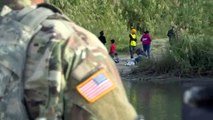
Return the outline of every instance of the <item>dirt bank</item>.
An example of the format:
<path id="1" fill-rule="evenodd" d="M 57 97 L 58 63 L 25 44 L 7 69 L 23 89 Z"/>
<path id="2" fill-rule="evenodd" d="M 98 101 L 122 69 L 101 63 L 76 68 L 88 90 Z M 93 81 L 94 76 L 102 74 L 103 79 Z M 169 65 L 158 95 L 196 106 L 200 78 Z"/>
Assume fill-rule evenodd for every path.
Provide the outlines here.
<path id="1" fill-rule="evenodd" d="M 126 81 L 139 82 L 147 82 L 159 84 L 174 83 L 181 83 L 202 81 L 212 81 L 213 83 L 213 78 L 211 77 L 201 77 L 203 76 L 190 77 L 186 78 L 188 77 L 183 78 L 174 76 L 170 76 L 166 74 L 161 75 L 157 75 L 147 74 L 146 75 L 142 73 L 134 73 L 135 69 L 137 69 L 137 65 L 133 66 L 126 66 L 125 64 L 128 60 L 129 59 L 127 55 L 123 55 L 121 56 L 120 57 L 120 62 L 116 64 L 122 79 L 122 80 Z"/>
<path id="2" fill-rule="evenodd" d="M 138 72 L 136 73 L 135 74 L 134 69 L 137 68 L 137 64 L 136 66 L 126 66 L 125 64 L 129 58 L 129 54 L 127 53 L 119 53 L 120 63 L 117 63 L 117 67 L 119 71 L 122 78 L 122 80 L 138 82 L 146 82 L 163 83 L 178 83 L 196 81 L 213 81 L 213 77 L 203 77 L 199 76 L 193 77 L 184 78 L 172 76 L 170 76 L 167 74 L 162 75 L 158 75 L 139 73 Z M 165 50 L 167 48 L 168 44 L 168 39 L 164 39 L 166 38 L 162 39 L 157 39 L 153 40 L 151 47 L 151 55 L 156 57 L 161 56 L 161 51 Z M 140 45 L 137 47 L 141 47 Z"/>

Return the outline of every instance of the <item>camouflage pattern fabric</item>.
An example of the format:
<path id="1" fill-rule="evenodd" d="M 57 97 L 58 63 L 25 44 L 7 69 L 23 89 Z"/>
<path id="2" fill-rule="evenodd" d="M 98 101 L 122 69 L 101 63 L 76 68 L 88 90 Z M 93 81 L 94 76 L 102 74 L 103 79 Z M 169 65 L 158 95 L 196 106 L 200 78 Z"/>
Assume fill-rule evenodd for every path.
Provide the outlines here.
<path id="1" fill-rule="evenodd" d="M 33 38 L 29 46 L 27 54 L 26 65 L 24 76 L 25 85 L 24 88 L 25 98 L 30 119 L 42 119 L 44 118 L 48 120 L 124 120 L 135 120 L 137 116 L 135 111 L 128 100 L 120 77 L 115 64 L 110 57 L 106 49 L 96 36 L 72 22 L 57 18 L 64 18 L 56 14 L 43 21 L 41 29 Z M 101 69 L 103 69 L 108 72 L 116 86 L 116 88 L 95 102 L 93 103 L 88 103 L 76 90 L 76 86 L 84 81 L 94 73 Z"/>
<path id="2" fill-rule="evenodd" d="M 62 117 L 66 120 L 110 120 L 108 119 L 117 120 L 134 120 L 136 117 L 136 112 L 130 104 L 125 93 L 119 74 L 114 63 L 111 58 L 110 58 L 106 49 L 98 39 L 94 35 L 82 28 L 71 22 L 64 21 L 60 20 L 50 19 L 44 22 L 42 30 L 34 37 L 29 49 L 25 76 L 26 80 L 25 89 L 27 102 L 33 118 L 40 117 L 48 118 L 48 120 L 56 119 L 62 119 Z M 114 82 L 116 83 L 116 89 L 99 99 L 97 102 L 90 104 L 76 91 L 76 86 L 101 68 L 105 69 L 112 77 Z"/>
<path id="3" fill-rule="evenodd" d="M 25 108 L 23 104 L 23 81 L 22 74 L 24 70 L 26 54 L 26 50 L 29 42 L 34 31 L 30 29 L 25 26 L 19 22 L 9 17 L 3 16 L 9 14 L 13 14 L 10 9 L 7 9 L 6 13 L 5 11 L 1 12 L 0 23 L 0 38 L 1 36 L 0 43 L 0 120 L 28 120 Z"/>

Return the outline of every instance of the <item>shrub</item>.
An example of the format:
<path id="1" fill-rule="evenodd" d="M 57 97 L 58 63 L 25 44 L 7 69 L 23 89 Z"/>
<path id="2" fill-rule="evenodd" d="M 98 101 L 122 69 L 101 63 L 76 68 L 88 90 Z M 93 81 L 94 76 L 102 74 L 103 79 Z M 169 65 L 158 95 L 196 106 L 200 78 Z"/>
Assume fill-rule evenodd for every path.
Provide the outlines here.
<path id="1" fill-rule="evenodd" d="M 175 75 L 181 76 L 186 75 L 212 75 L 213 73 L 213 44 L 212 39 L 211 37 L 201 36 L 185 36 L 182 38 L 173 45 L 168 48 L 170 49 L 165 50 L 161 56 L 156 58 L 156 57 L 152 59 L 142 61 L 140 65 L 140 69 L 143 71 L 149 71 L 153 73 L 162 74 L 169 73 Z"/>

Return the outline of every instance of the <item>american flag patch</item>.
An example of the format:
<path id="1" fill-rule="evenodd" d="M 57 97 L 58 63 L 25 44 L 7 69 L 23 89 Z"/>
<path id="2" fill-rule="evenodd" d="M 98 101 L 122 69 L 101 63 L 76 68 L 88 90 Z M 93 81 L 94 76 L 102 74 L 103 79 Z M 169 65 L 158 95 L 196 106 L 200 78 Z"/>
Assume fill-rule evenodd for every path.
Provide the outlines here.
<path id="1" fill-rule="evenodd" d="M 78 92 L 88 101 L 91 103 L 95 102 L 97 100 L 108 93 L 115 88 L 115 86 L 113 82 L 112 82 L 110 78 L 104 70 L 101 70 L 97 72 L 90 77 L 85 81 L 80 84 L 76 87 Z"/>

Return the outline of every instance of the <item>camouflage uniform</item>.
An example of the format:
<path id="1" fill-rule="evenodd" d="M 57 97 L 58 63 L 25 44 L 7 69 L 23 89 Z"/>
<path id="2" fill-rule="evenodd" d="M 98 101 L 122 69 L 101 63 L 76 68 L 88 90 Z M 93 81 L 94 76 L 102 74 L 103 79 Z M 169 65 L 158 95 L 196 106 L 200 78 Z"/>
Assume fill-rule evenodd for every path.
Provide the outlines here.
<path id="1" fill-rule="evenodd" d="M 48 120 L 58 120 L 62 119 L 67 120 L 135 120 L 137 116 L 135 111 L 128 101 L 122 82 L 116 67 L 111 58 L 110 58 L 106 49 L 103 45 L 96 37 L 96 36 L 72 22 L 66 20 L 59 15 L 56 14 L 49 17 L 41 23 L 42 27 L 41 30 L 34 35 L 29 45 L 27 55 L 24 77 L 25 85 L 24 87 L 26 106 L 30 119 L 46 118 Z M 91 104 L 84 98 L 79 93 L 76 89 L 76 86 L 80 84 L 92 75 L 102 69 L 107 72 L 116 88 L 114 89 Z"/>

